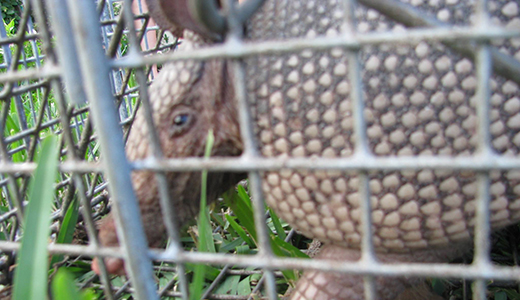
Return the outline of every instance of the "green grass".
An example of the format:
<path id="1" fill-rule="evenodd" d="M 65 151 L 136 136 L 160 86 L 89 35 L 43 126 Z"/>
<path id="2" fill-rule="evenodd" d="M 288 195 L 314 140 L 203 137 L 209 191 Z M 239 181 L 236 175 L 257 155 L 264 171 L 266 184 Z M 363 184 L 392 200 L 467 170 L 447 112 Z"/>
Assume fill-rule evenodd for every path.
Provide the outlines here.
<path id="1" fill-rule="evenodd" d="M 58 157 L 57 139 L 53 137 L 48 137 L 43 143 L 36 171 L 29 188 L 29 201 L 24 215 L 25 219 L 23 229 L 24 233 L 21 243 L 21 247 L 17 259 L 17 269 L 15 273 L 13 297 L 15 300 L 32 299 L 37 299 L 47 293 L 48 261 L 48 256 L 47 247 L 50 230 L 50 217 L 51 207 L 54 196 L 54 183 L 57 175 Z"/>

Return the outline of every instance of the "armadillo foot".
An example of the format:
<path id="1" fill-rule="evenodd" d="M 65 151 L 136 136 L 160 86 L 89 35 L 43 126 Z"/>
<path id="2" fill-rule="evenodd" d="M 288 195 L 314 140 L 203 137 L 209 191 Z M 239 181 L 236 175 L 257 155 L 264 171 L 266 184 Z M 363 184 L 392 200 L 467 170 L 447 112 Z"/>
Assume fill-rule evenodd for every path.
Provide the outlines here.
<path id="1" fill-rule="evenodd" d="M 364 287 L 363 276 L 319 271 L 311 270 L 313 271 L 306 271 L 298 283 L 291 297 L 291 300 L 311 300 L 315 299 L 326 300 L 338 299 L 347 300 L 364 300 Z M 411 254 L 377 254 L 379 261 L 386 263 L 409 262 L 442 262 L 456 257 L 461 254 L 460 247 L 453 247 L 455 248 L 438 250 L 439 249 L 421 251 Z M 395 299 L 406 289 L 420 284 L 424 279 L 419 278 L 375 277 L 376 299 L 385 300 Z M 316 258 L 334 260 L 342 263 L 346 263 L 359 260 L 361 252 L 332 245 L 324 245 L 322 249 Z M 422 298 L 425 299 L 437 299 L 435 298 Z"/>
<path id="2" fill-rule="evenodd" d="M 124 262 L 122 259 L 118 258 L 105 258 L 104 261 L 107 271 L 109 274 L 120 275 L 125 275 L 126 273 L 124 266 Z M 99 264 L 98 258 L 94 258 L 93 262 L 92 263 L 92 269 L 97 275 L 101 275 L 101 270 Z"/>

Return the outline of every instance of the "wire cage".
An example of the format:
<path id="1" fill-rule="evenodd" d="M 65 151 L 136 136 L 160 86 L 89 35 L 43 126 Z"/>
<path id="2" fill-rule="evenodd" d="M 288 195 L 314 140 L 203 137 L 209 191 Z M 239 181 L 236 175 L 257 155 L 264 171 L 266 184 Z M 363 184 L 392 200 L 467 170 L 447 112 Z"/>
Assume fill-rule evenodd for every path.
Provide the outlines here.
<path id="1" fill-rule="evenodd" d="M 320 37 L 282 41 L 244 42 L 235 37 L 217 46 L 172 54 L 179 40 L 153 23 L 140 0 L 129 1 L 15 0 L 2 2 L 0 33 L 0 184 L 1 188 L 0 219 L 0 284 L 5 286 L 1 296 L 8 297 L 18 250 L 24 235 L 22 226 L 28 198 L 27 193 L 43 138 L 52 135 L 59 136 L 59 181 L 55 182 L 51 232 L 48 249 L 52 255 L 64 255 L 56 266 L 76 267 L 81 276 L 75 281 L 83 288 L 93 288 L 99 298 L 126 299 L 130 296 L 140 299 L 174 298 L 189 299 L 188 291 L 194 264 L 210 264 L 215 272 L 204 299 L 276 299 L 286 291 L 287 283 L 279 284 L 282 269 L 309 269 L 365 276 L 365 299 L 374 299 L 374 276 L 410 276 L 462 280 L 464 286 L 449 299 L 481 299 L 506 294 L 511 300 L 519 294 L 520 270 L 518 266 L 519 228 L 515 226 L 490 239 L 490 222 L 494 215 L 490 207 L 491 181 L 497 171 L 510 172 L 520 169 L 518 125 L 504 135 L 496 136 L 496 107 L 519 103 L 520 65 L 520 4 L 515 1 L 472 1 L 473 20 L 464 19 L 459 11 L 469 6 L 456 0 L 422 1 L 382 1 L 372 0 L 344 1 L 347 8 L 356 4 L 357 33 L 338 37 Z M 374 259 L 374 242 L 368 233 L 361 237 L 362 261 L 340 264 L 325 261 L 275 256 L 270 249 L 262 189 L 261 172 L 282 169 L 338 170 L 357 172 L 359 183 L 361 224 L 364 232 L 371 232 L 369 173 L 384 170 L 446 169 L 478 173 L 479 196 L 476 204 L 474 256 L 467 256 L 464 264 L 426 264 L 406 263 L 384 264 Z M 411 45 L 415 50 L 426 42 L 441 45 L 449 53 L 470 57 L 475 67 L 464 84 L 474 91 L 474 105 L 479 119 L 477 148 L 485 150 L 458 157 L 375 156 L 368 150 L 371 143 L 363 110 L 375 97 L 361 85 L 371 86 L 374 82 L 361 83 L 361 72 L 366 72 L 374 49 L 388 45 Z M 342 158 L 298 158 L 270 159 L 257 153 L 246 94 L 247 77 L 242 58 L 251 56 L 339 48 L 351 50 L 349 78 L 356 144 L 355 155 Z M 242 157 L 225 159 L 213 158 L 167 159 L 158 156 L 130 163 L 125 159 L 124 143 L 139 106 L 149 106 L 146 100 L 147 86 L 156 76 L 161 65 L 171 61 L 216 59 L 225 58 L 234 62 L 235 80 L 244 149 Z M 164 172 L 198 171 L 205 170 L 247 172 L 258 238 L 257 254 L 243 255 L 189 251 L 179 245 L 189 239 L 170 226 L 171 243 L 167 250 L 147 249 L 130 178 L 131 170 L 150 170 L 156 172 L 159 187 L 167 190 Z M 108 213 L 112 206 L 119 213 L 121 248 L 102 248 L 96 237 L 96 221 Z M 128 277 L 112 277 L 101 267 L 101 276 L 89 272 L 92 257 L 116 257 L 125 259 Z M 59 243 L 58 237 L 70 208 L 77 210 L 78 219 L 72 240 Z M 218 289 L 226 281 L 238 283 L 247 276 L 246 294 Z M 449 65 L 448 70 L 438 71 L 437 75 L 445 76 L 457 67 Z M 391 28 L 378 25 L 381 19 L 390 20 Z M 518 198 L 519 190 L 512 188 L 507 192 Z M 160 149 L 153 136 L 149 143 Z M 466 282 L 473 282 L 472 292 Z M 443 21 L 457 25 L 447 27 Z M 290 230 L 288 241 L 296 231 Z"/>

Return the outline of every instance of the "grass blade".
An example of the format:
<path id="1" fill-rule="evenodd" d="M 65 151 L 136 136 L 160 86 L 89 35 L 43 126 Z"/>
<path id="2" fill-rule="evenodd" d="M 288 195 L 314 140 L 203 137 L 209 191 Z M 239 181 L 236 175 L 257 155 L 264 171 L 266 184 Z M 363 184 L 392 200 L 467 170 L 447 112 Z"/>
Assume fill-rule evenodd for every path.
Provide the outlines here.
<path id="1" fill-rule="evenodd" d="M 230 225 L 237 233 L 242 239 L 244 241 L 252 248 L 256 248 L 255 242 L 249 238 L 249 237 L 243 228 L 235 221 L 233 217 L 229 215 L 225 215 L 226 218 Z"/>
<path id="2" fill-rule="evenodd" d="M 215 294 L 233 295 L 237 295 L 239 282 L 240 280 L 240 276 L 236 275 L 232 275 L 234 276 L 228 276 L 219 286 L 215 291 Z"/>
<path id="3" fill-rule="evenodd" d="M 208 170 L 202 171 L 201 192 L 200 207 L 198 220 L 199 240 L 199 251 L 215 253 L 216 252 L 215 247 L 213 242 L 212 229 L 210 223 L 209 210 L 207 204 L 207 184 Z M 209 159 L 214 140 L 214 135 L 211 129 L 208 134 L 206 145 L 205 153 L 205 157 Z"/>
<path id="4" fill-rule="evenodd" d="M 57 175 L 58 157 L 57 141 L 56 137 L 52 136 L 45 139 L 43 143 L 34 177 L 30 184 L 29 191 L 29 201 L 25 214 L 24 235 L 21 242 L 21 247 L 17 259 L 17 269 L 14 276 L 14 286 L 13 297 L 15 300 L 38 299 L 47 294 L 48 256 L 47 246 L 50 230 L 50 216 L 54 191 L 54 183 Z"/>
<path id="5" fill-rule="evenodd" d="M 256 231 L 253 212 L 251 205 L 251 201 L 244 188 L 240 184 L 237 187 L 237 192 L 226 194 L 224 196 L 226 203 L 232 210 L 235 214 L 240 223 L 246 230 L 250 234 L 252 239 L 256 242 Z"/>
<path id="6" fill-rule="evenodd" d="M 78 218 L 79 207 L 79 203 L 75 197 L 72 201 L 63 219 L 59 233 L 55 243 L 63 244 L 70 243 L 72 242 L 74 232 Z M 50 265 L 52 266 L 59 261 L 63 260 L 63 255 L 54 255 L 51 261 Z"/>
<path id="7" fill-rule="evenodd" d="M 273 250 L 278 256 L 289 257 L 305 258 L 309 258 L 309 256 L 301 251 L 301 250 L 289 243 L 273 235 L 271 235 L 271 239 L 272 241 L 271 245 Z"/>
<path id="8" fill-rule="evenodd" d="M 279 238 L 282 240 L 285 240 L 286 238 L 286 234 L 284 230 L 280 220 L 274 211 L 270 208 L 269 207 L 269 211 L 271 218 L 272 222 L 275 228 Z"/>
<path id="9" fill-rule="evenodd" d="M 199 238 L 198 248 L 199 252 L 208 252 L 215 253 L 216 251 L 213 241 L 212 230 L 209 220 L 209 210 L 207 206 L 207 182 L 208 170 L 202 171 L 201 194 L 199 216 L 197 222 Z M 206 269 L 206 265 L 196 265 L 194 273 L 194 278 L 190 287 L 190 300 L 199 300 L 203 292 L 204 280 Z M 207 137 L 205 154 L 206 159 L 210 157 L 214 140 L 214 136 L 212 130 L 210 130 Z"/>

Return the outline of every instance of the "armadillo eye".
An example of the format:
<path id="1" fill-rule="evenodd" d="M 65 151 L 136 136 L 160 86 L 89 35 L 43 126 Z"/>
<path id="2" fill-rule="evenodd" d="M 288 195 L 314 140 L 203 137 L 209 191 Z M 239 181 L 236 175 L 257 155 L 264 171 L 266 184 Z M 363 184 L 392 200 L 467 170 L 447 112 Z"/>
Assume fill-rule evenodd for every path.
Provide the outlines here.
<path id="1" fill-rule="evenodd" d="M 170 127 L 170 135 L 171 137 L 178 136 L 184 133 L 189 129 L 192 124 L 194 120 L 194 115 L 188 111 L 181 111 L 183 112 L 179 112 L 175 115 L 173 117 L 172 123 Z"/>
<path id="2" fill-rule="evenodd" d="M 180 114 L 174 117 L 174 125 L 177 126 L 182 126 L 188 123 L 189 121 L 190 116 L 187 114 Z"/>

